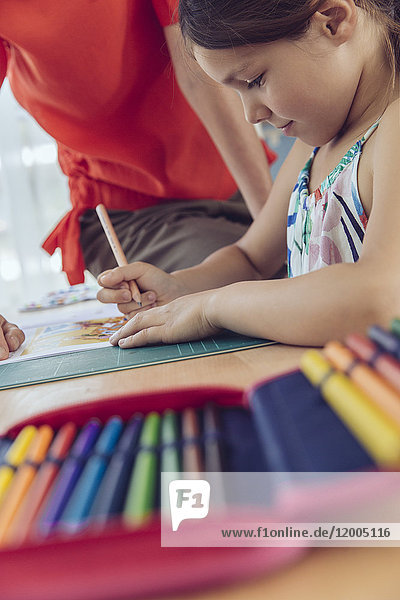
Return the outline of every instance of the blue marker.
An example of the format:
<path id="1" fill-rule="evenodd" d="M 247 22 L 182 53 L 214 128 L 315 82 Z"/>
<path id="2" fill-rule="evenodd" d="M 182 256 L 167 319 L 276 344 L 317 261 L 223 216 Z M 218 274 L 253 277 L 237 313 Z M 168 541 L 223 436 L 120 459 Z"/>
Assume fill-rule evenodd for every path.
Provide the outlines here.
<path id="1" fill-rule="evenodd" d="M 89 518 L 94 520 L 98 524 L 103 525 L 112 516 L 121 513 L 124 503 L 128 485 L 130 478 L 134 456 L 137 450 L 138 442 L 143 420 L 142 415 L 135 415 L 128 423 L 122 435 L 116 450 L 110 461 L 109 465 L 90 512 Z"/>
<path id="2" fill-rule="evenodd" d="M 400 360 L 400 339 L 395 334 L 391 333 L 376 325 L 374 325 L 369 328 L 368 333 L 368 337 L 374 342 L 383 348 L 387 352 L 393 355 L 398 360 Z"/>
<path id="3" fill-rule="evenodd" d="M 52 492 L 41 514 L 38 526 L 38 532 L 43 535 L 48 535 L 55 527 L 67 503 L 83 469 L 83 466 L 98 436 L 101 426 L 98 420 L 92 419 L 83 427 L 74 443 L 69 455 L 62 465 L 57 478 L 54 484 Z"/>
<path id="4" fill-rule="evenodd" d="M 12 444 L 13 440 L 9 438 L 5 437 L 4 438 L 0 438 L 0 465 L 4 463 L 5 461 L 5 457 L 7 453 L 8 450 Z"/>
<path id="5" fill-rule="evenodd" d="M 59 527 L 72 533 L 77 531 L 85 525 L 94 499 L 105 473 L 108 464 L 123 428 L 123 422 L 120 417 L 114 416 L 108 420 L 101 433 L 97 441 L 93 451 L 86 464 L 78 483 L 75 488 L 66 506 L 59 522 Z"/>

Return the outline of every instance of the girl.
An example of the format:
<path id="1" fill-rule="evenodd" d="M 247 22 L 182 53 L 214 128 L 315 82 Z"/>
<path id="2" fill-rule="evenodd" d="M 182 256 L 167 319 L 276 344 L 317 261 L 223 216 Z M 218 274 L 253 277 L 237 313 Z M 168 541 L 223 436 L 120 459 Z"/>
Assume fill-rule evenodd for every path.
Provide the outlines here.
<path id="1" fill-rule="evenodd" d="M 135 263 L 106 272 L 98 279 L 103 287 L 98 296 L 102 302 L 117 302 L 121 311 L 135 316 L 110 339 L 124 348 L 152 343 L 184 341 L 213 335 L 222 328 L 291 344 L 322 345 L 329 339 L 342 339 L 349 331 L 364 330 L 371 322 L 387 326 L 389 319 L 400 312 L 400 109 L 398 72 L 400 61 L 400 3 L 380 0 L 230 0 L 180 0 L 181 30 L 196 61 L 210 77 L 240 93 L 246 116 L 251 123 L 268 122 L 297 139 L 276 180 L 270 198 L 250 229 L 237 243 L 216 252 L 198 266 L 169 274 L 144 263 Z M 143 309 L 132 302 L 127 281 L 134 278 L 143 292 Z M 288 279 L 272 279 L 287 259 Z"/>

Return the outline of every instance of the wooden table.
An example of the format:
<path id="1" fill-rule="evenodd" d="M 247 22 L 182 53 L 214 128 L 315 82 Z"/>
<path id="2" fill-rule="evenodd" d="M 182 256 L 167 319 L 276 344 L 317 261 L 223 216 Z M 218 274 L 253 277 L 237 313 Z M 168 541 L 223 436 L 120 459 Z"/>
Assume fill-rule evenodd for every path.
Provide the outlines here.
<path id="1" fill-rule="evenodd" d="M 244 389 L 256 382 L 281 372 L 296 368 L 303 348 L 275 345 L 259 348 L 157 365 L 42 384 L 0 391 L 0 434 L 16 422 L 41 412 L 63 406 L 119 394 L 175 389 L 180 387 L 219 385 Z"/>
<path id="2" fill-rule="evenodd" d="M 2 432 L 21 419 L 49 409 L 121 393 L 174 389 L 178 387 L 216 385 L 245 388 L 262 379 L 296 368 L 301 354 L 305 349 L 280 345 L 272 346 L 130 370 L 38 385 L 0 392 L 0 420 Z M 398 575 L 400 560 L 400 548 L 326 548 L 311 550 L 301 561 L 272 575 L 210 591 L 179 596 L 179 600 L 366 600 L 398 600 L 400 579 Z"/>

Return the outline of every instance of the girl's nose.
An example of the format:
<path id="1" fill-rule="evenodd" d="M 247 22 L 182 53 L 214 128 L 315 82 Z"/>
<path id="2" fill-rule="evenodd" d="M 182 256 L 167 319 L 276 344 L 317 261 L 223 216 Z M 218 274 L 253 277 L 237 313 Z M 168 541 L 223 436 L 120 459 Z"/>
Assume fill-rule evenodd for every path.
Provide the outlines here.
<path id="1" fill-rule="evenodd" d="M 242 100 L 247 121 L 253 124 L 262 123 L 260 122 L 266 121 L 271 118 L 272 113 L 265 104 L 261 102 L 253 101 L 246 101 L 242 96 Z"/>

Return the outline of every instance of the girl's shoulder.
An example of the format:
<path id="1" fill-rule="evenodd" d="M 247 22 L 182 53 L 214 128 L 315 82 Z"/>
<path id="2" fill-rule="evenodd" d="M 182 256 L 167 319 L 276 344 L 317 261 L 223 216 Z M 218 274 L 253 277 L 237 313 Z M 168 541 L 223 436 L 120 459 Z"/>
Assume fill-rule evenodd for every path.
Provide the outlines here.
<path id="1" fill-rule="evenodd" d="M 393 129 L 397 132 L 400 128 L 400 97 L 389 104 L 385 110 L 380 120 L 378 130 L 378 137 L 385 136 Z"/>
<path id="2" fill-rule="evenodd" d="M 383 156 L 390 157 L 395 155 L 399 156 L 400 146 L 400 99 L 396 99 L 387 107 L 380 120 L 376 133 L 376 137 L 374 147 L 374 163 L 378 159 L 379 164 Z"/>
<path id="3" fill-rule="evenodd" d="M 400 160 L 400 99 L 396 99 L 387 107 L 380 120 L 379 125 L 374 136 L 374 143 L 372 146 L 371 167 L 371 171 L 373 183 L 373 201 L 374 205 L 384 205 L 386 206 L 394 201 L 397 203 L 398 193 L 400 186 L 400 172 L 399 168 Z"/>

